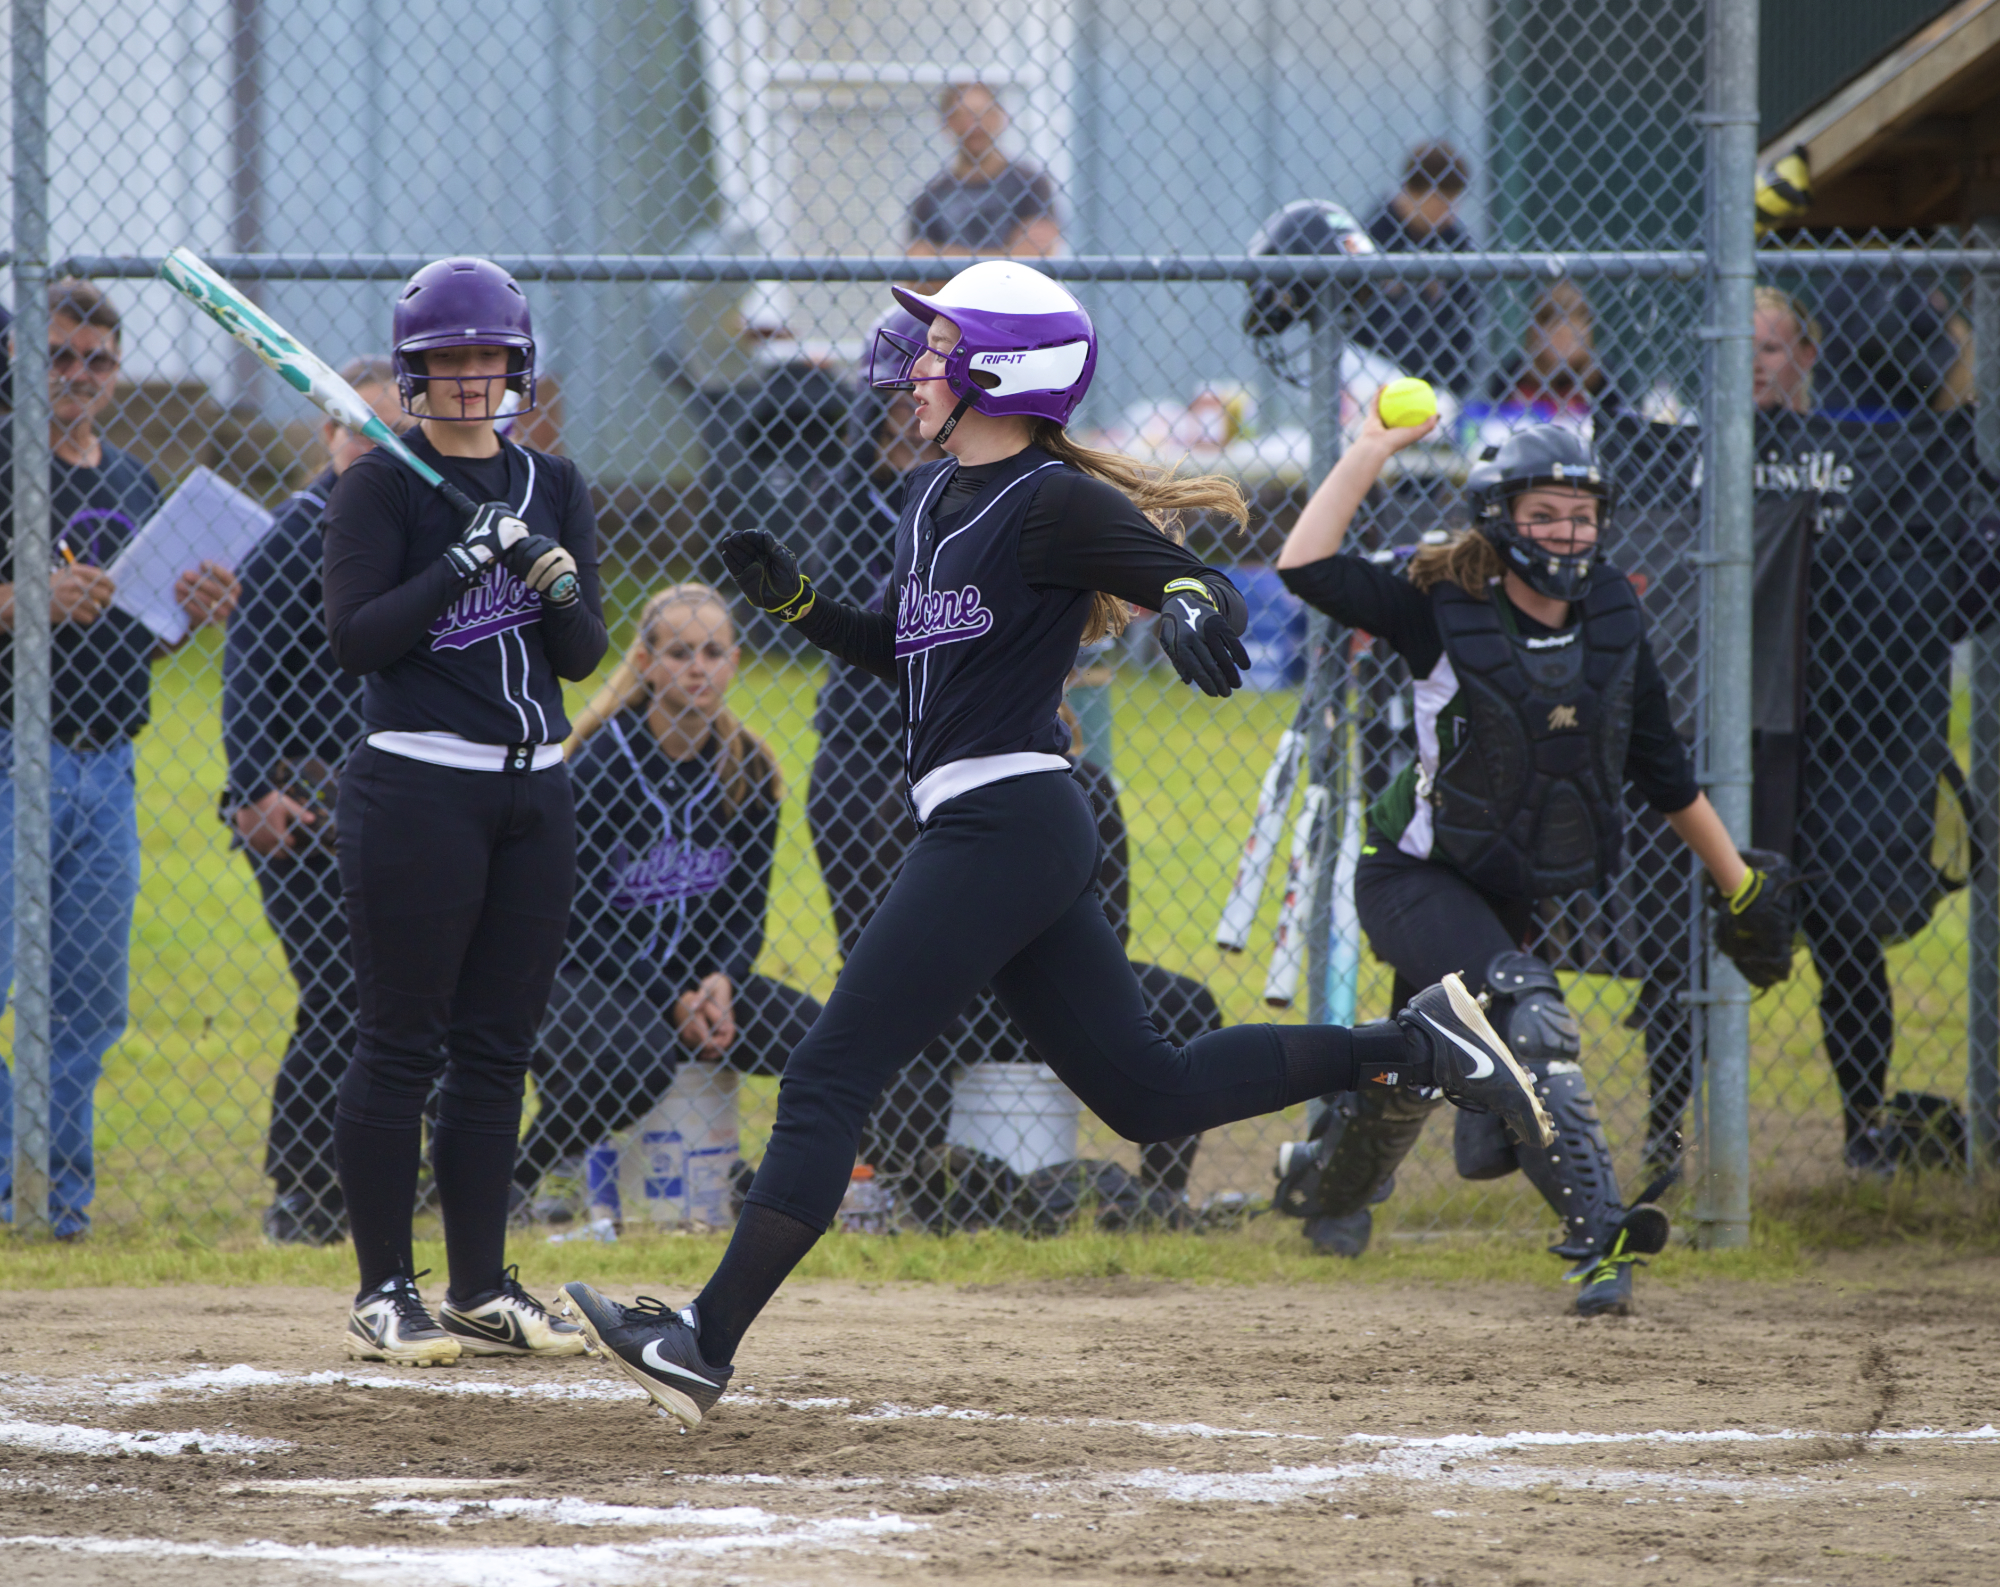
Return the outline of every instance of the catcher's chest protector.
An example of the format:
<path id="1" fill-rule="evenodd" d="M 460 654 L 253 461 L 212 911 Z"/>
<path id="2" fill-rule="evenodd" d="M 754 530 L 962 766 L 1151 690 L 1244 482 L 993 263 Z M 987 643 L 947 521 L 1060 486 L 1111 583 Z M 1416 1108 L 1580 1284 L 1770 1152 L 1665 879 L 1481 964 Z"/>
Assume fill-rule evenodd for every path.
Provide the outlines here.
<path id="1" fill-rule="evenodd" d="M 1632 725 L 1634 679 L 1644 624 L 1634 592 L 1623 574 L 1600 563 L 1580 604 L 1582 620 L 1560 635 L 1521 636 L 1499 599 L 1476 601 L 1452 584 L 1440 583 L 1431 591 L 1439 628 L 1457 680 L 1462 718 L 1459 742 L 1439 747 L 1439 769 L 1432 790 L 1435 852 L 1476 886 L 1503 897 L 1536 898 L 1590 889 L 1616 868 L 1623 844 L 1623 767 Z"/>

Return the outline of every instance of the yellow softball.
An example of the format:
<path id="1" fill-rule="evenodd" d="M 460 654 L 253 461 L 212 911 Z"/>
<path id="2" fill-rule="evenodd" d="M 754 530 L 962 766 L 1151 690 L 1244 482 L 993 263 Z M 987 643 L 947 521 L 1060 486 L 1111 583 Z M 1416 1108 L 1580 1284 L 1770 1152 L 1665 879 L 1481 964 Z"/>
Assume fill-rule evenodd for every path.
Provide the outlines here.
<path id="1" fill-rule="evenodd" d="M 1393 429 L 1419 426 L 1437 415 L 1438 405 L 1435 391 L 1430 384 L 1420 379 L 1405 377 L 1396 380 L 1381 388 L 1377 400 L 1378 412 L 1384 426 Z"/>

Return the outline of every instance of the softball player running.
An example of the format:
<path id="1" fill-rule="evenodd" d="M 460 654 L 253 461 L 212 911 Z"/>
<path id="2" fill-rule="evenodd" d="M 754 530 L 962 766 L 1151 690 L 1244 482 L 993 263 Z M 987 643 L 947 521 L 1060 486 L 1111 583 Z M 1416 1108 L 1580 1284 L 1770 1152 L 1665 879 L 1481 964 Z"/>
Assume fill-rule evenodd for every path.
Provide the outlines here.
<path id="1" fill-rule="evenodd" d="M 360 1291 L 344 1337 L 351 1355 L 406 1364 L 449 1363 L 463 1354 L 577 1354 L 584 1346 L 576 1327 L 553 1320 L 504 1265 L 505 1232 L 526 1069 L 565 937 L 575 864 L 573 810 L 560 746 L 568 731 L 559 680 L 588 677 L 605 652 L 591 501 L 574 464 L 502 441 L 493 424 L 507 390 L 534 407 L 535 347 L 527 301 L 512 277 L 489 261 L 454 257 L 425 266 L 404 287 L 393 312 L 393 358 L 404 407 L 422 420 L 408 438 L 414 451 L 482 505 L 469 525 L 409 471 L 380 452 L 360 457 L 335 484 L 325 513 L 324 584 L 328 640 L 341 667 L 364 676 L 365 741 L 346 761 L 337 803 L 338 852 L 358 983 L 358 1038 L 337 1099 L 334 1146 L 360 1270 Z M 446 1303 L 434 1318 L 418 1292 L 411 1233 L 424 1100 L 442 1073 L 433 1157 L 450 1271 Z"/>
<path id="2" fill-rule="evenodd" d="M 1455 979 L 1423 991 L 1396 1021 L 1361 1028 L 1238 1026 L 1177 1046 L 1149 1021 L 1142 989 L 1099 901 L 1097 823 L 1067 760 L 1060 692 L 1080 642 L 1121 626 L 1125 601 L 1160 611 L 1160 643 L 1183 679 L 1218 697 L 1240 683 L 1245 603 L 1228 581 L 1162 532 L 1151 515 L 1190 510 L 1246 511 L 1239 491 L 1219 478 L 1178 479 L 1075 444 L 1062 429 L 1088 387 L 1098 348 L 1090 319 L 1066 289 L 1030 267 L 989 261 L 960 272 L 933 298 L 895 288 L 899 301 L 929 327 L 926 343 L 906 342 L 891 378 L 915 389 L 920 432 L 951 454 L 907 476 L 887 599 L 873 612 L 819 596 L 786 547 L 760 530 L 726 536 L 721 550 L 744 594 L 838 656 L 899 682 L 907 796 L 920 832 L 887 896 L 848 957 L 823 1012 L 785 1067 L 771 1141 L 722 1264 L 693 1303 L 679 1311 L 650 1298 L 622 1306 L 580 1282 L 563 1286 L 563 1303 L 601 1351 L 687 1427 L 695 1427 L 725 1389 L 743 1332 L 835 1216 L 865 1120 L 887 1081 L 990 982 L 1020 1030 L 1089 1108 L 1124 1137 L 1143 1142 L 1177 1137 L 1361 1085 L 1438 1085 L 1458 1101 L 1498 1109 L 1532 1140 L 1550 1136 L 1530 1083 Z"/>

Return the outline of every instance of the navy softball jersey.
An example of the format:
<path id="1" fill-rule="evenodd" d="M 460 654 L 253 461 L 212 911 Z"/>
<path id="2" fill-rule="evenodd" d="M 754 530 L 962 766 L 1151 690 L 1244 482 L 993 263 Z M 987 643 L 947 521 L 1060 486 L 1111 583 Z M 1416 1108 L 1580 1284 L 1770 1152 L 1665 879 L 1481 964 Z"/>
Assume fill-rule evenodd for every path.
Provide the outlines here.
<path id="1" fill-rule="evenodd" d="M 443 456 L 417 430 L 404 437 L 413 451 L 476 501 L 506 501 L 532 532 L 558 540 L 575 558 L 581 597 L 568 608 L 554 608 L 497 564 L 467 587 L 442 556 L 464 529 L 457 513 L 440 494 L 383 451 L 358 458 L 336 482 L 325 512 L 323 557 L 327 631 L 336 659 L 347 671 L 367 675 L 362 710 L 369 732 L 451 733 L 480 745 L 559 744 L 569 733 L 559 680 L 588 677 L 608 644 L 600 603 L 594 515 L 586 485 L 574 463 L 503 442 L 499 457 L 474 460 Z"/>
<path id="2" fill-rule="evenodd" d="M 999 462 L 967 468 L 950 459 L 912 469 L 904 481 L 891 575 L 881 610 L 872 613 L 821 597 L 798 625 L 816 643 L 853 664 L 900 683 L 907 786 L 919 821 L 957 793 L 1024 772 L 1068 770 L 1069 732 L 1057 713 L 1096 590 L 1157 612 L 1171 579 L 1198 578 L 1209 588 L 1229 625 L 1241 633 L 1248 609 L 1228 579 L 1161 533 L 1121 491 L 1032 447 Z"/>
<path id="3" fill-rule="evenodd" d="M 323 582 L 328 639 L 342 668 L 366 675 L 362 708 L 368 739 L 347 758 L 337 803 L 338 862 L 347 903 L 358 1003 L 356 1051 L 338 1089 L 334 1144 L 365 1294 L 395 1275 L 414 1275 L 411 1233 L 423 1108 L 435 1084 L 439 1098 L 432 1149 L 454 1302 L 492 1293 L 504 1282 L 505 1227 L 526 1073 L 564 942 L 575 872 L 574 810 L 559 743 L 568 733 L 559 680 L 586 678 L 606 651 L 589 496 L 574 464 L 504 443 L 492 459 L 445 458 L 417 431 L 409 446 L 476 501 L 504 501 L 536 532 L 559 540 L 576 558 L 580 597 L 566 609 L 551 606 L 496 564 L 467 586 L 443 557 L 464 526 L 442 497 L 381 451 L 361 456 L 334 485 L 325 517 Z"/>

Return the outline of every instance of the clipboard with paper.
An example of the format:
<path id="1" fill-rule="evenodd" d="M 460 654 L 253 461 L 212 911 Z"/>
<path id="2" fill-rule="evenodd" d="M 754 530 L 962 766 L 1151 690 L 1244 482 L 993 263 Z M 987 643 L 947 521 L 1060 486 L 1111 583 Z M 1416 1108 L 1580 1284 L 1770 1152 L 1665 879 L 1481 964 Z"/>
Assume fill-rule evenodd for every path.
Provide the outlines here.
<path id="1" fill-rule="evenodd" d="M 176 644 L 186 637 L 189 623 L 173 595 L 180 574 L 198 568 L 205 559 L 234 571 L 275 521 L 268 509 L 206 468 L 197 467 L 160 506 L 106 570 L 116 585 L 112 604 L 144 624 L 164 643 Z"/>

